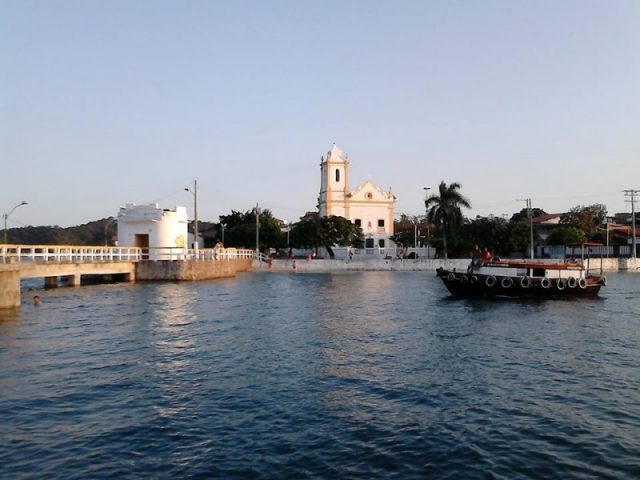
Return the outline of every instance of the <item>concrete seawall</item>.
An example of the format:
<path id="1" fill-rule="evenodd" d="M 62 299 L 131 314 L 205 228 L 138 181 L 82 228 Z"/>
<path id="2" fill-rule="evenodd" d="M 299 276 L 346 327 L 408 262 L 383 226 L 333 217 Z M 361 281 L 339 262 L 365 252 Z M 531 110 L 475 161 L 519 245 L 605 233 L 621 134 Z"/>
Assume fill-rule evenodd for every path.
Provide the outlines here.
<path id="1" fill-rule="evenodd" d="M 316 273 L 325 272 L 358 271 L 434 271 L 440 267 L 450 270 L 466 271 L 470 261 L 469 259 L 445 259 L 414 260 L 409 259 L 403 260 L 384 260 L 380 259 L 347 261 L 343 260 L 317 259 L 308 261 L 304 259 L 297 259 L 293 260 L 272 260 L 270 265 L 264 262 L 253 261 L 252 271 L 259 271 Z M 610 273 L 619 272 L 640 272 L 640 259 L 615 258 L 603 259 L 603 270 Z M 599 268 L 599 259 L 592 259 L 591 268 Z"/>
<path id="2" fill-rule="evenodd" d="M 165 260 L 155 261 L 141 261 L 136 266 L 136 279 L 142 281 L 194 281 L 233 277 L 239 272 L 250 271 L 252 259 L 236 259 L 234 260 L 198 260 L 176 261 Z"/>

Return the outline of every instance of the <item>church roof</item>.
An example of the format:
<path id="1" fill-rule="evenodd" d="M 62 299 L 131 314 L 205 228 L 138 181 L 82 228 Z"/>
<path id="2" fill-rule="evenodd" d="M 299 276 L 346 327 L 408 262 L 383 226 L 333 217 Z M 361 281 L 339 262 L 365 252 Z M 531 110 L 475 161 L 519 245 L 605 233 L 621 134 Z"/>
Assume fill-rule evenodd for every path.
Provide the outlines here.
<path id="1" fill-rule="evenodd" d="M 333 144 L 331 148 L 327 153 L 327 160 L 328 160 L 332 157 L 341 159 L 342 160 L 346 160 L 348 159 L 348 155 L 344 152 L 334 143 Z"/>
<path id="2" fill-rule="evenodd" d="M 373 182 L 369 180 L 361 184 L 357 188 L 350 192 L 350 195 L 352 198 L 357 196 L 361 193 L 367 191 L 371 191 L 372 193 L 376 193 L 376 196 L 387 200 L 391 199 L 395 200 L 391 190 L 385 191 L 379 186 Z"/>

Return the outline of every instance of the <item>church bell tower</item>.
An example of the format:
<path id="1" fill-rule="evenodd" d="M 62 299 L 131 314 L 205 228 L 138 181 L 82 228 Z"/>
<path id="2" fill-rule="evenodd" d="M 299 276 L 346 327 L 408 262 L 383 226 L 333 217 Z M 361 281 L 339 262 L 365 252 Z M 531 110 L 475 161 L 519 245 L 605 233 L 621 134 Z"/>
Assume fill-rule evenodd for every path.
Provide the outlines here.
<path id="1" fill-rule="evenodd" d="M 321 187 L 318 201 L 319 215 L 323 217 L 334 215 L 349 218 L 349 187 L 348 178 L 349 166 L 348 155 L 338 148 L 334 142 L 331 149 L 327 152 L 326 157 L 322 157 L 320 166 L 321 170 Z"/>

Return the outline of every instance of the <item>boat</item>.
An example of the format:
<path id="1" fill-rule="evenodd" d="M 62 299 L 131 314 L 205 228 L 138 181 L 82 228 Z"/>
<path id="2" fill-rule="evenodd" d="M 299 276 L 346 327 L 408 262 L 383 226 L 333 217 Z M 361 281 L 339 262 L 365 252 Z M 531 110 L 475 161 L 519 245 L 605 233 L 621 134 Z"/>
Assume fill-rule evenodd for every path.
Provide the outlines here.
<path id="1" fill-rule="evenodd" d="M 608 283 L 603 271 L 602 255 L 598 267 L 593 265 L 597 259 L 591 259 L 591 253 L 603 245 L 598 243 L 585 243 L 569 245 L 568 257 L 562 260 L 510 259 L 503 260 L 497 259 L 486 261 L 479 259 L 473 260 L 466 271 L 448 270 L 440 267 L 435 271 L 451 294 L 462 297 L 549 297 L 553 298 L 566 297 L 593 297 L 598 295 L 601 288 Z M 577 259 L 574 254 L 577 248 L 581 254 Z"/>

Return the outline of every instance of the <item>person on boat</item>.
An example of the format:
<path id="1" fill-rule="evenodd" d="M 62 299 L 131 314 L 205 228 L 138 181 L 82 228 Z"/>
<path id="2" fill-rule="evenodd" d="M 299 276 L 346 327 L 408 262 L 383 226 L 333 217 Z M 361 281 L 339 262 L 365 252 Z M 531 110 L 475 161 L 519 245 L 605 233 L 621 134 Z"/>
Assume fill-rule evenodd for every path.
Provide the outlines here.
<path id="1" fill-rule="evenodd" d="M 483 255 L 481 250 L 479 246 L 476 244 L 472 253 L 472 264 L 474 268 L 478 268 L 483 265 L 482 264 Z"/>
<path id="2" fill-rule="evenodd" d="M 482 258 L 484 263 L 490 262 L 492 259 L 492 255 L 489 249 L 485 247 L 483 251 L 483 253 Z"/>

